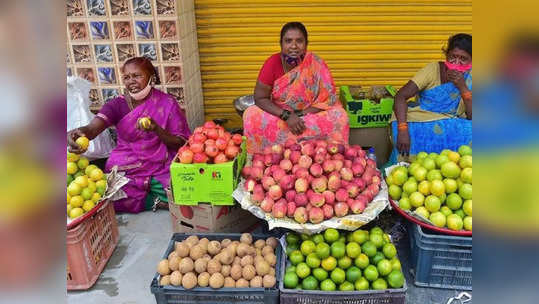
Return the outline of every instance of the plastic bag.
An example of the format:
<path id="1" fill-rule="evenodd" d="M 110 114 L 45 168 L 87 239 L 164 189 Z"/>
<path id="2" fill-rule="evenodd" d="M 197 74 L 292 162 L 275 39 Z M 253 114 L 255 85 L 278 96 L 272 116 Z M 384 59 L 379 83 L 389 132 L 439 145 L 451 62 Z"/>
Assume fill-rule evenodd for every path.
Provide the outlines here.
<path id="1" fill-rule="evenodd" d="M 89 124 L 95 115 L 90 111 L 89 106 L 90 105 L 89 94 L 91 86 L 91 83 L 83 78 L 69 76 L 71 77 L 67 77 L 67 131 Z M 91 141 L 87 151 L 83 155 L 89 159 L 108 158 L 112 149 L 113 149 L 115 145 L 107 129 Z"/>

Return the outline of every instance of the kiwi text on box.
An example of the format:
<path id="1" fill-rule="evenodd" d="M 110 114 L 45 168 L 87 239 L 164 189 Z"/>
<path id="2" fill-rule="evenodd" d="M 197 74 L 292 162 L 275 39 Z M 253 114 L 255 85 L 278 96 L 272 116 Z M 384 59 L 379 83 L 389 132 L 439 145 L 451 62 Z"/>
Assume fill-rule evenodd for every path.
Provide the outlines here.
<path id="1" fill-rule="evenodd" d="M 178 162 L 177 158 L 172 162 L 170 167 L 171 185 L 173 191 L 175 204 L 186 205 L 197 205 L 200 203 L 209 203 L 213 205 L 234 205 L 235 203 L 232 194 L 236 187 L 239 179 L 241 170 L 245 164 L 246 156 L 245 139 L 241 146 L 241 152 L 233 161 L 217 164 L 207 164 L 203 163 L 191 164 L 182 164 Z"/>
<path id="2" fill-rule="evenodd" d="M 346 86 L 340 86 L 340 99 L 348 115 L 350 128 L 362 128 L 383 127 L 387 126 L 392 116 L 394 99 L 391 97 L 385 97 L 381 98 L 379 104 L 369 99 L 362 99 L 354 98 L 353 93 L 353 88 Z"/>

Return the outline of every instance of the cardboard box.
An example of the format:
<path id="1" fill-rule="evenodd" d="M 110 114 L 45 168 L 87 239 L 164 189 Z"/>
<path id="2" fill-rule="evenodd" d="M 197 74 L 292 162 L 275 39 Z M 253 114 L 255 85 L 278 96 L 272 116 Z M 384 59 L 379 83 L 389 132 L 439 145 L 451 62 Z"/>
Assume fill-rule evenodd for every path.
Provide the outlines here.
<path id="1" fill-rule="evenodd" d="M 232 197 L 232 193 L 235 189 L 239 180 L 240 174 L 246 160 L 246 143 L 244 138 L 241 148 L 242 152 L 232 161 L 219 164 L 207 164 L 203 163 L 191 164 L 180 164 L 176 156 L 170 167 L 171 185 L 174 195 L 174 200 L 177 204 L 186 205 L 197 205 L 200 203 L 209 203 L 215 205 L 234 205 L 235 201 Z"/>
<path id="2" fill-rule="evenodd" d="M 166 189 L 167 196 L 169 200 L 169 209 L 171 217 L 173 232 L 177 233 L 200 232 L 234 232 L 239 233 L 252 231 L 261 221 L 249 212 L 243 209 L 239 205 L 227 206 L 216 206 L 209 204 L 199 204 L 196 206 L 191 206 L 181 205 L 174 203 L 173 192 L 171 189 Z"/>
<path id="3" fill-rule="evenodd" d="M 390 136 L 390 127 L 384 127 L 380 128 L 368 128 L 350 129 L 349 140 L 350 145 L 359 145 L 365 148 L 368 147 L 374 147 L 377 160 L 377 165 L 379 168 L 385 164 L 389 159 L 392 150 L 392 146 Z"/>
<path id="4" fill-rule="evenodd" d="M 340 99 L 349 117 L 349 124 L 350 128 L 364 128 L 383 127 L 387 126 L 392 115 L 394 101 L 393 97 L 382 97 L 379 104 L 371 100 L 365 98 L 365 90 L 354 86 L 340 86 Z M 387 90 L 393 93 L 393 90 Z"/>

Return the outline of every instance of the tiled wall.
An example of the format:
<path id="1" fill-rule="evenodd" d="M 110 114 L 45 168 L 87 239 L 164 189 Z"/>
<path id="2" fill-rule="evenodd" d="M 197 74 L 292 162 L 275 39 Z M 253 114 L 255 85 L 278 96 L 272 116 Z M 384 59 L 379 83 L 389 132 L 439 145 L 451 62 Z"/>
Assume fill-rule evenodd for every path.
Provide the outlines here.
<path id="1" fill-rule="evenodd" d="M 156 87 L 175 96 L 186 111 L 191 126 L 198 125 L 203 118 L 199 63 L 193 0 L 67 0 L 67 74 L 84 77 L 93 83 L 90 95 L 93 109 L 97 109 L 108 100 L 124 92 L 124 87 L 121 81 L 120 67 L 126 59 L 136 56 L 146 56 L 152 59 L 153 64 L 158 68 L 161 84 Z M 197 86 L 200 91 L 200 101 L 196 99 Z M 191 92 L 189 96 L 185 96 L 187 91 Z M 196 68 L 192 67 L 196 59 Z M 186 88 L 187 84 L 194 87 Z"/>

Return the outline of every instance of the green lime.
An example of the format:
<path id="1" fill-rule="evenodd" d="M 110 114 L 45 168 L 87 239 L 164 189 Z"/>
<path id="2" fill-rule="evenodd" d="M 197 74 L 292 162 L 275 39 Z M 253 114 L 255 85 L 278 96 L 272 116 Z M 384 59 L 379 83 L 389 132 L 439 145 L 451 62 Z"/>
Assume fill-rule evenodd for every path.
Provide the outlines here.
<path id="1" fill-rule="evenodd" d="M 338 267 L 343 269 L 347 269 L 351 266 L 353 261 L 352 260 L 351 258 L 347 256 L 344 256 L 339 259 L 338 260 Z"/>
<path id="2" fill-rule="evenodd" d="M 383 244 L 384 244 L 383 233 L 371 233 L 369 237 L 371 242 L 377 247 L 375 248 L 382 248 Z"/>
<path id="3" fill-rule="evenodd" d="M 362 253 L 362 254 L 359 255 L 354 261 L 355 266 L 359 267 L 360 269 L 364 269 L 368 266 L 370 262 L 368 256 Z"/>
<path id="4" fill-rule="evenodd" d="M 325 241 L 323 235 L 320 234 L 316 234 L 312 236 L 312 241 L 316 244 L 317 244 L 321 243 Z"/>
<path id="5" fill-rule="evenodd" d="M 361 247 L 358 243 L 354 242 L 349 242 L 346 246 L 346 252 L 347 256 L 353 259 L 354 259 L 359 256 L 360 253 L 361 255 Z"/>
<path id="6" fill-rule="evenodd" d="M 296 267 L 296 273 L 298 276 L 299 277 L 303 279 L 310 275 L 311 271 L 307 264 L 302 262 L 303 263 L 299 263 Z"/>
<path id="7" fill-rule="evenodd" d="M 69 185 L 74 179 L 72 175 L 70 174 L 68 174 L 67 177 L 67 185 Z"/>
<path id="8" fill-rule="evenodd" d="M 307 234 L 303 233 L 299 235 L 301 236 L 300 237 L 301 241 L 303 241 L 310 240 L 311 238 L 311 236 Z"/>
<path id="9" fill-rule="evenodd" d="M 327 243 L 332 243 L 338 240 L 340 236 L 338 230 L 332 228 L 328 228 L 324 233 L 324 237 Z"/>
<path id="10" fill-rule="evenodd" d="M 399 272 L 402 268 L 401 264 L 398 258 L 396 257 L 394 257 L 394 258 L 390 260 L 392 266 L 392 270 L 399 270 Z"/>
<path id="11" fill-rule="evenodd" d="M 350 282 L 346 281 L 339 286 L 339 290 L 342 291 L 354 291 L 354 284 Z"/>
<path id="12" fill-rule="evenodd" d="M 312 273 L 315 278 L 319 281 L 322 281 L 328 278 L 328 273 L 322 268 L 317 268 L 313 270 L 312 269 Z"/>
<path id="13" fill-rule="evenodd" d="M 298 234 L 294 233 L 288 233 L 286 237 L 286 239 L 287 245 L 296 244 L 298 244 L 300 240 L 300 236 Z"/>
<path id="14" fill-rule="evenodd" d="M 338 242 L 342 242 L 340 243 L 346 244 L 346 237 L 343 235 L 341 235 L 337 241 Z"/>
<path id="15" fill-rule="evenodd" d="M 363 272 L 363 276 L 368 280 L 371 282 L 376 281 L 374 280 L 378 279 L 379 275 L 377 268 L 373 265 L 368 265 Z"/>
<path id="16" fill-rule="evenodd" d="M 283 282 L 285 287 L 289 289 L 297 288 L 295 287 L 298 285 L 299 279 L 297 275 L 295 273 L 291 272 L 286 272 L 284 276 Z"/>
<path id="17" fill-rule="evenodd" d="M 293 265 L 297 265 L 302 262 L 304 261 L 304 257 L 302 253 L 298 250 L 296 250 L 290 253 L 289 259 L 292 264 Z"/>
<path id="18" fill-rule="evenodd" d="M 370 231 L 371 236 L 373 234 L 382 234 L 384 233 L 382 229 L 380 227 L 376 226 L 377 227 L 373 227 Z"/>
<path id="19" fill-rule="evenodd" d="M 369 257 L 373 257 L 376 254 L 377 250 L 376 246 L 375 245 L 372 241 L 367 241 L 363 243 L 361 247 L 363 253 Z"/>
<path id="20" fill-rule="evenodd" d="M 306 263 L 311 269 L 316 268 L 320 266 L 321 261 L 316 254 L 316 253 L 312 252 L 314 253 L 309 254 L 306 259 Z"/>
<path id="21" fill-rule="evenodd" d="M 305 256 L 309 255 L 311 253 L 315 251 L 316 245 L 312 240 L 307 240 L 302 242 L 300 247 L 301 253 Z"/>
<path id="22" fill-rule="evenodd" d="M 302 280 L 302 288 L 305 290 L 317 290 L 318 288 L 318 281 L 313 276 L 309 276 Z"/>
<path id="23" fill-rule="evenodd" d="M 370 263 L 373 265 L 377 265 L 378 263 L 379 262 L 385 258 L 384 254 L 381 252 L 377 252 L 374 257 L 371 257 L 370 259 Z"/>
<path id="24" fill-rule="evenodd" d="M 389 284 L 392 288 L 401 288 L 404 284 L 405 279 L 403 274 L 401 271 L 397 270 L 392 270 L 387 277 L 387 280 Z"/>
<path id="25" fill-rule="evenodd" d="M 286 272 L 291 272 L 295 273 L 296 271 L 296 266 L 291 265 L 287 267 L 285 272 L 288 273 Z"/>
<path id="26" fill-rule="evenodd" d="M 365 277 L 361 277 L 355 282 L 354 286 L 356 291 L 364 290 L 368 290 L 369 288 L 369 282 Z"/>
<path id="27" fill-rule="evenodd" d="M 383 246 L 383 252 L 386 258 L 391 259 L 396 256 L 397 253 L 396 248 L 393 244 L 389 243 L 388 243 Z"/>
<path id="28" fill-rule="evenodd" d="M 320 289 L 323 291 L 334 291 L 336 290 L 336 286 L 334 282 L 329 279 L 324 279 L 320 284 Z"/>
<path id="29" fill-rule="evenodd" d="M 373 282 L 372 285 L 373 289 L 378 290 L 383 290 L 387 289 L 387 285 L 386 281 L 382 278 L 379 278 Z"/>
<path id="30" fill-rule="evenodd" d="M 293 244 L 291 245 L 287 245 L 286 250 L 286 251 L 287 256 L 291 256 L 289 255 L 294 251 L 299 249 L 298 246 L 298 244 Z"/>
<path id="31" fill-rule="evenodd" d="M 334 257 L 330 256 L 322 260 L 321 265 L 324 270 L 328 271 L 332 271 L 337 265 L 337 261 Z"/>
<path id="32" fill-rule="evenodd" d="M 346 273 L 342 269 L 338 268 L 336 268 L 330 273 L 330 277 L 333 282 L 337 284 L 340 284 L 344 282 L 346 277 Z"/>
<path id="33" fill-rule="evenodd" d="M 333 242 L 331 246 L 331 255 L 336 258 L 338 259 L 344 256 L 345 256 L 345 247 L 344 243 L 340 242 Z"/>
<path id="34" fill-rule="evenodd" d="M 392 265 L 390 261 L 386 259 L 382 259 L 377 263 L 377 267 L 378 271 L 381 276 L 385 276 L 389 274 L 392 270 Z"/>
<path id="35" fill-rule="evenodd" d="M 346 280 L 350 282 L 355 283 L 362 275 L 361 271 L 358 267 L 354 266 L 352 266 L 346 270 Z"/>
<path id="36" fill-rule="evenodd" d="M 315 251 L 317 255 L 320 259 L 324 259 L 330 256 L 330 246 L 326 243 L 320 243 L 316 245 L 316 249 Z"/>
<path id="37" fill-rule="evenodd" d="M 352 241 L 353 241 L 361 245 L 362 244 L 366 241 L 368 240 L 369 233 L 367 231 L 363 230 L 357 230 L 352 233 Z"/>

